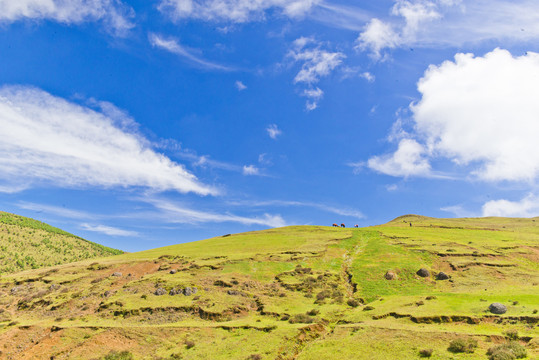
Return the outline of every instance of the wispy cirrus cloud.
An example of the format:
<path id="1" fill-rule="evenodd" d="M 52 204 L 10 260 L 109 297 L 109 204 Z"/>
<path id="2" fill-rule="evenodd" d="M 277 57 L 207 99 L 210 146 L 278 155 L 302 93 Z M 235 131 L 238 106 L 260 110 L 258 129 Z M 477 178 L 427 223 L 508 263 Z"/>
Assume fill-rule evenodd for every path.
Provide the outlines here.
<path id="1" fill-rule="evenodd" d="M 539 5 L 536 1 L 524 0 L 511 1 L 507 0 L 396 0 L 388 12 L 390 16 L 383 19 L 371 17 L 363 27 L 357 40 L 357 48 L 363 51 L 369 51 L 372 57 L 378 60 L 385 59 L 388 54 L 384 51 L 395 48 L 412 46 L 435 47 L 461 46 L 491 40 L 496 40 L 500 43 L 510 44 L 517 42 L 523 43 L 539 39 Z"/>
<path id="2" fill-rule="evenodd" d="M 273 215 L 266 213 L 260 216 L 241 216 L 229 213 L 224 213 L 209 212 L 193 209 L 175 202 L 154 197 L 147 197 L 139 200 L 149 203 L 159 210 L 159 214 L 153 214 L 163 221 L 170 223 L 183 223 L 188 224 L 211 223 L 218 223 L 229 222 L 238 223 L 246 225 L 259 225 L 273 227 L 279 227 L 287 225 L 285 221 L 280 215 Z"/>
<path id="3" fill-rule="evenodd" d="M 98 225 L 92 224 L 84 223 L 79 226 L 83 230 L 100 233 L 111 236 L 132 237 L 137 237 L 141 235 L 135 231 L 126 230 L 115 227 L 105 225 L 97 224 Z"/>
<path id="4" fill-rule="evenodd" d="M 235 206 L 260 207 L 306 207 L 313 208 L 327 212 L 343 216 L 352 217 L 358 219 L 362 219 L 366 216 L 360 211 L 352 208 L 346 207 L 334 206 L 320 203 L 305 201 L 277 200 L 268 200 L 266 201 L 229 201 L 230 204 Z"/>
<path id="5" fill-rule="evenodd" d="M 233 68 L 209 61 L 195 54 L 200 51 L 189 48 L 180 44 L 178 40 L 172 37 L 166 37 L 151 32 L 148 36 L 149 41 L 152 46 L 168 51 L 185 59 L 193 64 L 208 70 L 233 71 Z"/>
<path id="6" fill-rule="evenodd" d="M 278 10 L 283 16 L 294 18 L 302 17 L 310 11 L 312 7 L 323 1 L 321 0 L 259 0 L 255 1 L 235 0 L 219 1 L 221 0 L 161 0 L 158 9 L 163 13 L 168 15 L 175 20 L 188 19 L 196 19 L 204 21 L 221 22 L 243 23 L 255 21 L 263 21 L 266 17 L 266 12 L 273 9 Z"/>
<path id="7" fill-rule="evenodd" d="M 181 165 L 154 151 L 149 141 L 135 131 L 136 123 L 121 111 L 109 104 L 103 104 L 101 111 L 82 106 L 50 94 L 40 89 L 22 86 L 5 86 L 0 89 L 0 125 L 2 132 L 0 143 L 0 185 L 4 187 L 23 183 L 28 187 L 41 183 L 46 183 L 51 186 L 71 188 L 97 187 L 106 188 L 115 188 L 143 187 L 155 191 L 173 190 L 184 193 L 193 192 L 201 195 L 218 194 L 215 189 L 202 183 Z"/>
<path id="8" fill-rule="evenodd" d="M 118 35 L 125 35 L 129 30 L 135 26 L 132 20 L 134 13 L 133 9 L 122 2 L 118 0 L 91 0 L 93 1 L 82 0 L 0 0 L 0 22 L 9 23 L 22 20 L 49 20 L 67 24 L 78 24 L 86 22 L 101 22 L 110 31 Z"/>

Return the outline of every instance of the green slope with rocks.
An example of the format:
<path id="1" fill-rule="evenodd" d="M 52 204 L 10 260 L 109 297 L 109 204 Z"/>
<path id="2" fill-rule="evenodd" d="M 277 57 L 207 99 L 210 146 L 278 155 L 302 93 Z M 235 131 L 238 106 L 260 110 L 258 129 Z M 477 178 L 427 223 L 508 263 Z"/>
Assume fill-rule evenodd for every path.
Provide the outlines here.
<path id="1" fill-rule="evenodd" d="M 483 218 L 479 219 L 438 219 L 409 215 L 380 226 L 355 229 L 314 226 L 295 226 L 231 235 L 97 260 L 92 260 L 11 274 L 0 278 L 0 341 L 4 358 L 39 358 L 99 359 L 112 358 L 157 359 L 416 359 L 429 356 L 433 359 L 498 359 L 525 355 L 531 359 L 539 357 L 539 227 L 534 219 Z"/>

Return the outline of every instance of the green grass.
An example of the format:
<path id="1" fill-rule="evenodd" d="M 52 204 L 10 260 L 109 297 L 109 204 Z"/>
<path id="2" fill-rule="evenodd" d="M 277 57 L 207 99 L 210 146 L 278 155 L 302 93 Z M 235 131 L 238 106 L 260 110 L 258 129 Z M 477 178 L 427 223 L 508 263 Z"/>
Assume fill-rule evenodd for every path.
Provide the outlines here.
<path id="1" fill-rule="evenodd" d="M 130 351 L 136 359 L 170 358 L 195 359 L 325 359 L 344 358 L 393 359 L 418 359 L 420 349 L 433 349 L 432 359 L 486 359 L 486 351 L 510 329 L 524 337 L 538 339 L 539 281 L 539 234 L 534 219 L 436 219 L 407 215 L 384 225 L 362 229 L 345 229 L 315 226 L 296 226 L 232 235 L 134 253 L 5 275 L 0 278 L 0 310 L 0 338 L 5 355 L 15 356 L 19 345 L 26 346 L 27 356 L 54 356 L 67 353 L 74 359 L 85 359 L 90 352 L 94 358 L 102 358 L 112 351 Z M 479 348 L 472 354 L 455 355 L 447 350 L 451 341 L 459 337 L 478 340 Z M 494 316 L 486 311 L 491 302 L 501 302 L 509 308 L 505 315 Z M 169 289 L 188 287 L 199 289 L 194 296 L 168 295 Z M 288 318 L 307 314 L 314 314 L 314 324 L 290 323 Z M 428 268 L 432 276 L 423 279 L 415 274 L 420 267 Z M 440 271 L 447 272 L 451 280 L 437 281 L 433 275 Z M 539 357 L 539 349 L 527 345 L 528 357 Z M 386 280 L 383 275 L 390 270 L 397 274 L 397 280 Z M 348 305 L 350 299 L 363 300 L 366 304 L 355 307 Z M 48 341 L 55 344 L 52 350 L 37 352 Z M 164 288 L 168 294 L 160 296 L 153 294 L 158 287 Z M 123 276 L 112 276 L 117 271 Z"/>
<path id="2" fill-rule="evenodd" d="M 0 274 L 57 265 L 92 258 L 121 254 L 122 251 L 106 247 L 86 240 L 36 220 L 0 211 Z"/>

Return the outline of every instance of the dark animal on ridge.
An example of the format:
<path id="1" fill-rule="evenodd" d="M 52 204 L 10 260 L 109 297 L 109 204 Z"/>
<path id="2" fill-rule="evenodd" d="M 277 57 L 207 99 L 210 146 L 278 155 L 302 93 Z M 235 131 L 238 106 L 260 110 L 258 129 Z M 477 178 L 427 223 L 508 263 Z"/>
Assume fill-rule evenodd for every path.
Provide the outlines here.
<path id="1" fill-rule="evenodd" d="M 353 227 L 358 228 L 358 224 L 357 224 Z"/>
<path id="2" fill-rule="evenodd" d="M 343 223 L 342 222 L 340 226 L 343 228 L 345 228 L 345 224 Z"/>
<path id="3" fill-rule="evenodd" d="M 331 225 L 334 227 L 338 227 L 338 224 L 334 223 Z"/>

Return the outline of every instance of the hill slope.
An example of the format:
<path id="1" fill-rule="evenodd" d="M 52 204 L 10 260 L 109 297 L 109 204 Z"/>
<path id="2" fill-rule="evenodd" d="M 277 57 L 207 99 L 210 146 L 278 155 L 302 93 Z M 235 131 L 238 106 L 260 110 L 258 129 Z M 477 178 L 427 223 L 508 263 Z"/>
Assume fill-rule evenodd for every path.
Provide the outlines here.
<path id="1" fill-rule="evenodd" d="M 432 359 L 487 359 L 487 348 L 506 342 L 506 337 L 516 338 L 531 359 L 539 357 L 539 228 L 533 219 L 436 219 L 406 215 L 382 226 L 359 229 L 346 229 L 311 226 L 296 226 L 227 236 L 103 259 L 8 275 L 0 278 L 0 341 L 4 358 L 102 359 L 112 350 L 129 352 L 137 359 L 418 359 L 420 350 L 433 349 Z M 457 339 L 478 343 L 473 353 L 456 354 L 448 350 L 450 342 Z M 488 306 L 495 301 L 504 304 L 508 311 L 501 315 L 489 313 Z M 416 275 L 420 267 L 429 270 L 427 278 Z M 436 280 L 440 272 L 447 273 L 449 280 Z"/>
<path id="2" fill-rule="evenodd" d="M 62 264 L 92 258 L 121 254 L 122 251 L 106 247 L 86 240 L 36 220 L 0 211 L 0 274 Z"/>

